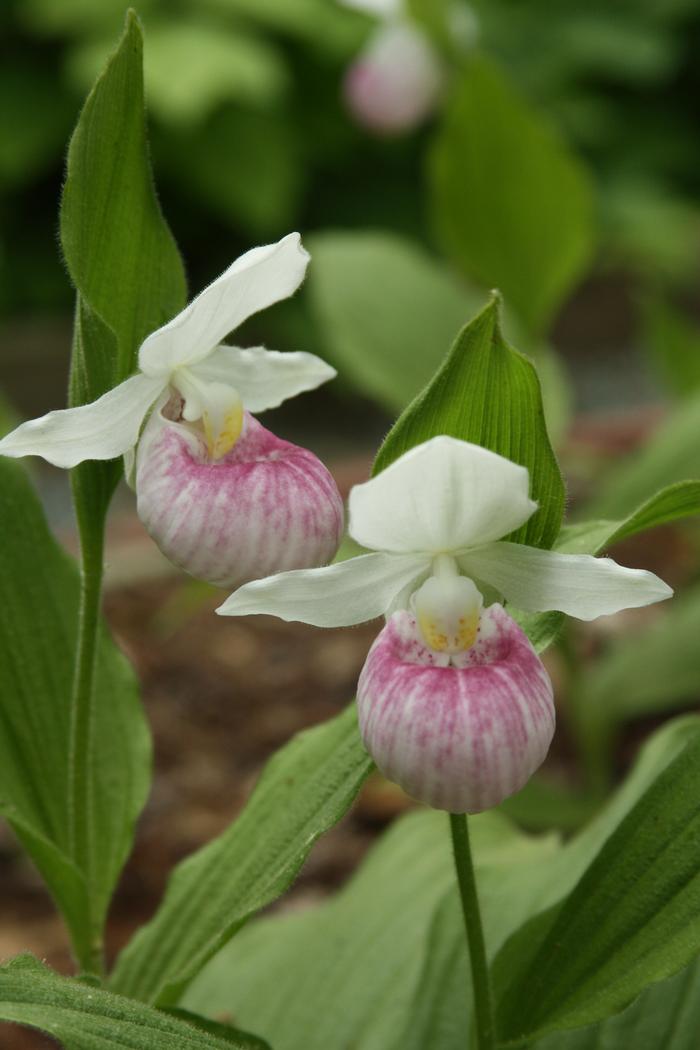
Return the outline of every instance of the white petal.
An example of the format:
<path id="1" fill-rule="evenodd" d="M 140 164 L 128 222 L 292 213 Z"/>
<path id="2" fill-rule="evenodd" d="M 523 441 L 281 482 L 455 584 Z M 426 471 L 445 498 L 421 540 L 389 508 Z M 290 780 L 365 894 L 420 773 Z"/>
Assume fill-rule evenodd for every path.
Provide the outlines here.
<path id="1" fill-rule="evenodd" d="M 106 393 L 96 401 L 80 407 L 53 411 L 40 418 L 22 424 L 0 441 L 0 454 L 12 457 L 38 455 L 58 467 L 70 468 L 86 460 L 109 460 L 121 455 L 136 444 L 143 419 L 163 388 L 163 381 L 137 374 Z"/>
<path id="2" fill-rule="evenodd" d="M 490 542 L 508 534 L 529 518 L 538 506 L 528 498 L 528 470 L 482 447 L 445 436 L 439 436 L 411 449 L 373 479 L 352 489 L 349 502 L 350 517 L 349 533 L 359 543 L 368 548 L 393 552 L 423 551 L 436 553 L 454 551 Z"/>
<path id="3" fill-rule="evenodd" d="M 587 555 L 568 555 L 511 543 L 502 542 L 493 544 L 459 558 L 460 565 L 468 574 L 487 581 L 519 609 L 532 612 L 557 610 L 583 620 L 589 620 L 625 609 L 648 605 L 671 597 L 674 591 L 652 572 L 622 567 L 609 558 L 597 558 Z"/>
<path id="4" fill-rule="evenodd" d="M 384 614 L 391 604 L 396 594 L 413 579 L 418 579 L 428 568 L 430 560 L 414 556 L 402 557 L 379 554 L 368 554 L 323 568 L 290 571 L 245 585 L 229 597 L 216 611 L 223 615 L 269 614 L 288 621 L 299 621 L 322 627 L 337 627 L 360 623 Z"/>
<path id="5" fill-rule="evenodd" d="M 237 389 L 247 410 L 256 413 L 276 407 L 289 398 L 316 388 L 336 376 L 336 370 L 315 355 L 305 352 L 285 352 L 269 351 L 262 347 L 243 349 L 230 346 L 219 346 L 209 357 L 191 367 L 190 371 L 197 377 L 206 381 L 232 385 Z"/>
<path id="6" fill-rule="evenodd" d="M 301 245 L 299 233 L 292 233 L 275 244 L 254 248 L 239 258 L 170 322 L 147 337 L 138 352 L 141 370 L 150 375 L 167 375 L 175 368 L 202 360 L 212 352 L 226 335 L 255 313 L 293 294 L 304 278 L 309 256 Z"/>

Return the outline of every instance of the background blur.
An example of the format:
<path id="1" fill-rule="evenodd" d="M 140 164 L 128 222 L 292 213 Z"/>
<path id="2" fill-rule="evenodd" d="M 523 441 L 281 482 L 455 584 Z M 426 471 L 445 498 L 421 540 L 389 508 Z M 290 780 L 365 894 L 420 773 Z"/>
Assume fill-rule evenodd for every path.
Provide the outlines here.
<path id="1" fill-rule="evenodd" d="M 283 436 L 309 445 L 330 462 L 343 489 L 366 476 L 373 451 L 393 418 L 430 377 L 457 331 L 497 285 L 505 295 L 507 336 L 540 365 L 549 422 L 569 484 L 572 516 L 621 517 L 664 484 L 700 475 L 700 72 L 699 0 L 574 0 L 554 6 L 541 0 L 409 0 L 390 21 L 330 0 L 141 0 L 153 168 L 162 206 L 181 249 L 194 294 L 244 250 L 299 229 L 313 258 L 309 279 L 297 298 L 250 321 L 239 341 L 318 352 L 342 371 L 332 387 L 298 399 L 264 420 Z M 113 627 L 141 674 L 155 737 L 159 777 L 115 915 L 113 948 L 153 908 L 170 864 L 224 826 L 242 804 L 264 759 L 299 727 L 328 717 L 348 699 L 375 627 L 333 633 L 257 620 L 224 622 L 210 615 L 218 596 L 166 568 L 133 515 L 131 494 L 122 492 L 113 513 L 107 605 Z M 123 27 L 124 0 L 4 0 L 0 10 L 0 386 L 6 422 L 64 405 L 73 295 L 59 257 L 57 218 L 66 145 L 86 93 Z M 655 570 L 681 591 L 675 603 L 571 628 L 550 659 L 564 726 L 537 792 L 513 809 L 527 825 L 574 827 L 626 766 L 647 729 L 668 712 L 696 705 L 700 694 L 698 530 L 693 523 L 658 530 L 613 552 L 619 560 Z M 6 831 L 1 832 L 0 957 L 25 947 L 67 966 L 63 933 Z M 372 782 L 355 813 L 316 850 L 297 895 L 317 895 L 342 880 L 376 830 L 408 803 L 397 790 Z M 73 543 L 65 474 L 35 462 L 33 469 L 54 525 L 68 544 Z M 410 61 L 416 47 L 430 66 L 432 89 L 416 119 L 388 129 L 392 99 L 423 88 Z M 377 40 L 397 25 L 410 31 L 412 51 L 378 47 Z M 580 710 L 598 712 L 582 729 Z"/>

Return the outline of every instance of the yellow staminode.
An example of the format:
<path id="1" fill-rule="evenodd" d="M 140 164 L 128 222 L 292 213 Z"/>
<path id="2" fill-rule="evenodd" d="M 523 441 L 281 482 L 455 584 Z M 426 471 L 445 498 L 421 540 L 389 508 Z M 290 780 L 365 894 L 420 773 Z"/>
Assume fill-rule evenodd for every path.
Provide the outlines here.
<path id="1" fill-rule="evenodd" d="M 456 653 L 469 649 L 475 642 L 479 626 L 479 613 L 472 614 L 458 617 L 457 619 L 445 617 L 435 618 L 424 614 L 418 616 L 418 623 L 420 631 L 429 647 L 439 652 Z"/>
<path id="2" fill-rule="evenodd" d="M 241 399 L 236 395 L 236 401 L 227 407 L 226 412 L 213 414 L 207 411 L 203 412 L 202 421 L 210 459 L 218 460 L 228 453 L 235 444 L 242 432 L 244 421 L 244 408 Z"/>
<path id="3" fill-rule="evenodd" d="M 427 645 L 435 651 L 455 655 L 471 648 L 477 637 L 483 601 L 480 593 L 472 581 L 466 577 L 455 575 L 430 576 L 413 596 L 413 607 L 420 632 Z"/>

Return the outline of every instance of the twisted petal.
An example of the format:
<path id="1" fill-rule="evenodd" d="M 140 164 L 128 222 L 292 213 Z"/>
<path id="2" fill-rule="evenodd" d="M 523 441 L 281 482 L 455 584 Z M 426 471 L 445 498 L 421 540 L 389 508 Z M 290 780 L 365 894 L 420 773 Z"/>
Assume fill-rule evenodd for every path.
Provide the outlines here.
<path id="1" fill-rule="evenodd" d="M 315 355 L 305 352 L 285 352 L 269 351 L 262 347 L 244 349 L 228 346 L 219 346 L 210 356 L 194 365 L 191 370 L 196 376 L 204 381 L 230 385 L 236 388 L 246 408 L 253 413 L 276 407 L 287 399 L 316 388 L 336 376 L 336 370 Z"/>
<path id="2" fill-rule="evenodd" d="M 333 558 L 343 532 L 343 504 L 335 482 L 323 464 L 311 452 L 276 437 L 246 413 L 243 432 L 231 451 L 216 462 L 209 461 L 204 438 L 184 425 L 153 416 L 138 449 L 136 478 L 137 510 L 144 525 L 168 558 L 194 576 L 230 588 L 277 571 L 319 565 Z"/>
<path id="3" fill-rule="evenodd" d="M 373 644 L 360 677 L 357 700 L 360 728 L 365 745 L 385 777 L 401 785 L 411 796 L 440 810 L 475 813 L 491 807 L 521 789 L 546 756 L 554 731 L 555 716 L 550 679 L 526 637 L 500 606 L 492 606 L 482 614 L 479 641 L 462 657 L 466 666 L 439 666 L 442 656 L 424 647 L 412 616 L 408 611 L 396 612 Z"/>
<path id="4" fill-rule="evenodd" d="M 517 608 L 531 612 L 557 610 L 583 620 L 589 620 L 625 609 L 648 605 L 671 597 L 674 591 L 650 571 L 622 567 L 609 558 L 597 558 L 586 555 L 569 555 L 500 541 L 469 553 L 458 559 L 465 572 L 489 583 Z"/>
<path id="5" fill-rule="evenodd" d="M 358 543 L 373 549 L 400 553 L 418 551 L 439 553 L 487 543 L 506 535 L 529 518 L 538 506 L 528 498 L 528 470 L 484 448 L 446 436 L 439 436 L 411 449 L 371 480 L 352 489 L 349 504 L 350 517 L 349 532 Z"/>
<path id="6" fill-rule="evenodd" d="M 338 627 L 360 623 L 384 614 L 391 606 L 397 594 L 410 583 L 419 581 L 429 568 L 429 559 L 414 556 L 397 556 L 369 553 L 325 568 L 287 572 L 246 585 L 229 597 L 217 611 L 224 615 L 269 614 L 290 621 L 299 621 L 322 627 Z"/>
<path id="7" fill-rule="evenodd" d="M 163 389 L 163 381 L 137 374 L 106 393 L 96 401 L 80 407 L 53 411 L 40 418 L 22 424 L 0 441 L 0 454 L 16 458 L 28 455 L 38 455 L 58 467 L 70 468 L 86 460 L 110 460 L 125 453 L 135 445 L 146 413 Z"/>
<path id="8" fill-rule="evenodd" d="M 204 290 L 179 314 L 167 324 L 148 336 L 140 348 L 139 363 L 143 372 L 152 375 L 167 375 L 176 367 L 192 364 L 208 356 L 226 335 L 255 313 L 293 294 L 302 282 L 309 259 L 308 253 L 302 248 L 299 233 L 292 233 L 275 244 L 252 249 L 236 260 L 226 271 Z"/>

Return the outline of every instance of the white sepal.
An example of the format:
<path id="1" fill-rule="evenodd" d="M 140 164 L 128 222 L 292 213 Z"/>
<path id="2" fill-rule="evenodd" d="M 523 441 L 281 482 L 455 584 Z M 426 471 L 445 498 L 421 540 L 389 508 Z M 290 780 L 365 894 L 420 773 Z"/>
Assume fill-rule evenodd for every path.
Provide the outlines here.
<path id="1" fill-rule="evenodd" d="M 146 375 L 167 376 L 176 368 L 190 365 L 208 356 L 224 337 L 255 313 L 293 294 L 302 282 L 309 259 L 308 253 L 302 248 L 299 233 L 291 233 L 275 244 L 254 248 L 240 257 L 220 276 L 206 288 L 176 317 L 146 338 L 139 351 L 139 366 Z"/>
<path id="2" fill-rule="evenodd" d="M 516 608 L 530 612 L 557 610 L 583 620 L 590 620 L 628 608 L 645 606 L 671 597 L 674 591 L 650 571 L 622 567 L 609 558 L 597 558 L 587 555 L 571 555 L 505 542 L 497 542 L 458 558 L 463 571 L 492 585 Z"/>
<path id="3" fill-rule="evenodd" d="M 216 611 L 222 615 L 270 614 L 288 621 L 298 621 L 322 627 L 338 627 L 361 623 L 384 614 L 397 594 L 412 581 L 417 581 L 429 568 L 430 558 L 413 555 L 400 557 L 377 553 L 359 556 L 324 568 L 289 571 L 247 584 L 231 595 Z"/>
<path id="4" fill-rule="evenodd" d="M 206 381 L 232 385 L 236 388 L 247 410 L 256 413 L 279 406 L 282 402 L 303 392 L 312 390 L 335 377 L 337 371 L 316 355 L 305 352 L 287 352 L 269 351 L 262 347 L 256 347 L 244 349 L 222 345 L 206 358 L 193 366 L 190 370 L 196 377 Z"/>
<path id="5" fill-rule="evenodd" d="M 0 455 L 15 457 L 38 455 L 58 467 L 71 468 L 85 460 L 109 460 L 120 456 L 135 445 L 144 417 L 164 387 L 163 380 L 138 374 L 129 378 L 92 403 L 74 408 L 53 411 L 39 418 L 22 424 L 0 441 Z"/>
<path id="6" fill-rule="evenodd" d="M 482 447 L 446 436 L 439 436 L 411 449 L 371 480 L 352 489 L 349 502 L 349 533 L 359 544 L 372 549 L 401 553 L 420 551 L 435 553 L 455 551 L 496 540 L 523 524 L 538 507 L 528 496 L 529 477 L 526 469 Z"/>

